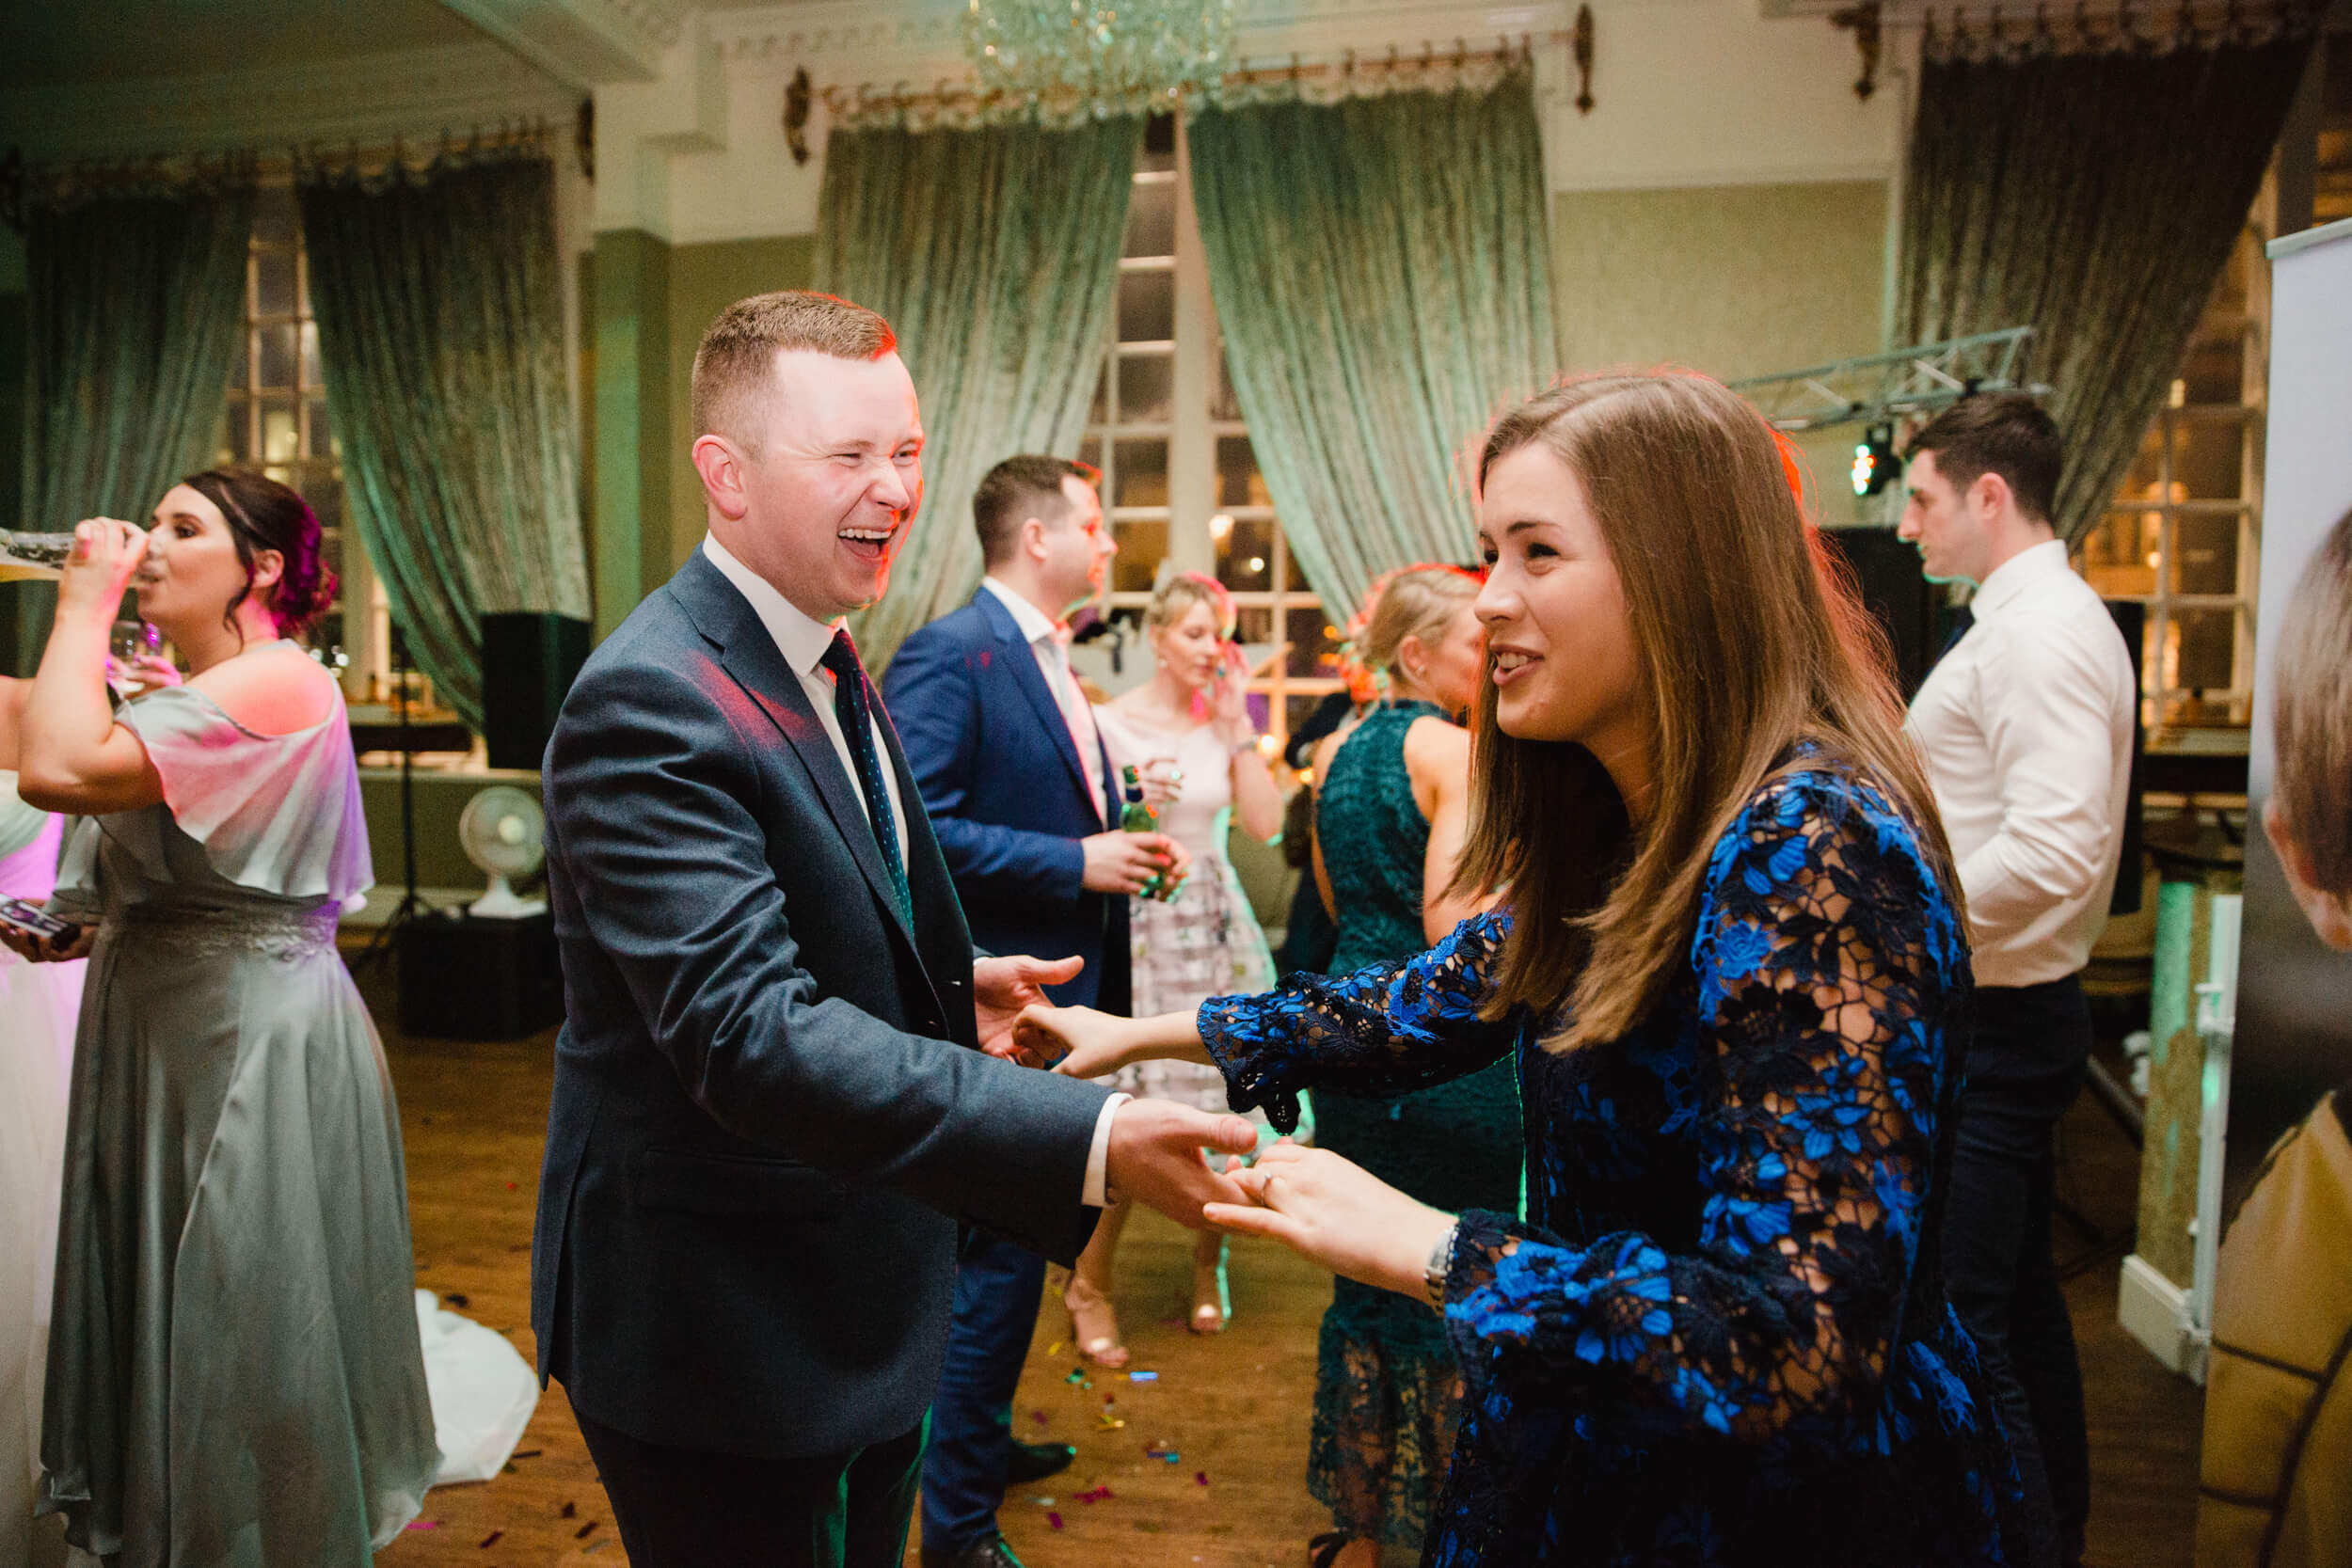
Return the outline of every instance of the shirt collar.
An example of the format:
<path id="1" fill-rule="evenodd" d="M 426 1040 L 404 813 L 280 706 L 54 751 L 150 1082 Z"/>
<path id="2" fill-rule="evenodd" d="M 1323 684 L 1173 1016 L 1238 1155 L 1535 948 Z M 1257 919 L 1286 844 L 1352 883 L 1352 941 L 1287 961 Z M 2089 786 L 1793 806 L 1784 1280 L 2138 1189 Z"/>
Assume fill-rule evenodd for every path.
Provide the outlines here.
<path id="1" fill-rule="evenodd" d="M 2058 573 L 2071 573 L 2065 541 L 2054 538 L 2023 550 L 1988 575 L 1970 603 L 1977 616 L 1995 611 L 2023 594 L 2031 584 Z"/>
<path id="2" fill-rule="evenodd" d="M 991 576 L 983 578 L 982 587 L 994 594 L 1013 617 L 1023 639 L 1034 646 L 1041 638 L 1066 641 L 1066 628 L 1054 621 L 1018 592 Z"/>
<path id="3" fill-rule="evenodd" d="M 840 624 L 820 623 L 808 616 L 707 533 L 700 547 L 707 558 L 745 596 L 789 666 L 802 677 L 813 677 Z"/>

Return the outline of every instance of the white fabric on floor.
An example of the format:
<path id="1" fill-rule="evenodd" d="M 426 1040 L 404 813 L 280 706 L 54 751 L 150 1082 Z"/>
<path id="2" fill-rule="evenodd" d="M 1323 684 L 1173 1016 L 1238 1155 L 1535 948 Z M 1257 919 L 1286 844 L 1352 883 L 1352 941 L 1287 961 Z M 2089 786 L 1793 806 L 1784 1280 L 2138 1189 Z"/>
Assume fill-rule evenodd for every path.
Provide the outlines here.
<path id="1" fill-rule="evenodd" d="M 433 1484 L 485 1481 L 498 1475 L 520 1439 L 538 1402 L 539 1386 L 532 1368 L 503 1337 L 455 1312 L 440 1308 L 433 1292 L 420 1288 L 415 1293 L 426 1378 L 441 1462 Z"/>

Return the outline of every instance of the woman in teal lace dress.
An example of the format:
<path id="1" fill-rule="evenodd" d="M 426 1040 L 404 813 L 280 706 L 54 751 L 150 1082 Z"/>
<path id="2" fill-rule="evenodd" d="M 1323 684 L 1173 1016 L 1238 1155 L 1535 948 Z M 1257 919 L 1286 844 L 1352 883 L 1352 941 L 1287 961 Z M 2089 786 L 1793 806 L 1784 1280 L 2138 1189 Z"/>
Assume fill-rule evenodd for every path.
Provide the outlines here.
<path id="1" fill-rule="evenodd" d="M 1383 698 L 1362 720 L 1318 749 L 1313 867 L 1339 932 L 1331 974 L 1409 958 L 1476 910 L 1474 901 L 1449 895 L 1468 815 L 1470 736 L 1454 720 L 1475 701 L 1484 667 L 1484 634 L 1471 609 L 1477 579 L 1446 566 L 1422 565 L 1384 578 L 1362 615 L 1357 652 Z M 1439 1317 L 1425 1304 L 1339 1275 L 1321 1326 L 1308 1483 L 1311 1494 L 1332 1510 L 1334 1529 L 1313 1542 L 1315 1568 L 1373 1568 L 1386 1541 L 1418 1548 L 1447 1467 L 1461 1394 L 1461 1372 Z M 1520 1124 L 1510 1069 L 1501 1062 L 1452 1082 L 1397 1095 L 1319 1094 L 1332 1108 L 1318 1123 L 1317 1143 L 1430 1205 L 1517 1212 Z"/>
<path id="2" fill-rule="evenodd" d="M 1970 1340 L 1941 1294 L 1939 1248 L 1969 974 L 1956 877 L 1877 641 L 1803 521 L 1794 460 L 1750 406 L 1704 377 L 1666 374 L 1571 380 L 1502 417 L 1479 468 L 1489 678 L 1481 694 L 1464 886 L 1503 885 L 1505 898 L 1422 956 L 1333 979 L 1294 974 L 1272 995 L 1214 999 L 1190 1019 L 1028 1014 L 1032 1048 L 1072 1047 L 1058 1069 L 1092 1075 L 1145 1056 L 1216 1060 L 1237 1105 L 1263 1105 L 1279 1127 L 1298 1089 L 1398 1093 L 1510 1062 L 1523 1098 L 1528 1213 L 1428 1206 L 1327 1150 L 1278 1146 L 1236 1178 L 1251 1203 L 1205 1207 L 1209 1223 L 1278 1239 L 1355 1280 L 1438 1305 L 1469 1386 L 1444 1497 L 1422 1548 L 1424 1564 L 1807 1564 L 1962 1568 L 2017 1561 L 2017 1476 Z"/>

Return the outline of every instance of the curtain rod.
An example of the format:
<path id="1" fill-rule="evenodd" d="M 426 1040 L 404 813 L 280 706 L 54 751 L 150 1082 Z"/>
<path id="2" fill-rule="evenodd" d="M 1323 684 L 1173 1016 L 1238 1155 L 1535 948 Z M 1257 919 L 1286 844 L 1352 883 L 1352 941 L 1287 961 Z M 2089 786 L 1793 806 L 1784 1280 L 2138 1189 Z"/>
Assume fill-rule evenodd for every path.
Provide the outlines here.
<path id="1" fill-rule="evenodd" d="M 1319 80 L 1335 76 L 1346 81 L 1365 72 L 1456 71 L 1491 63 L 1506 67 L 1532 58 L 1534 42 L 1574 42 L 1579 35 L 1565 29 L 1522 35 L 1517 43 L 1504 35 L 1492 49 L 1470 50 L 1465 39 L 1456 38 L 1453 51 L 1440 50 L 1433 40 L 1424 40 L 1421 54 L 1412 55 L 1392 45 L 1385 56 L 1360 57 L 1355 49 L 1346 50 L 1339 62 L 1306 63 L 1303 55 L 1294 53 L 1287 67 L 1253 68 L 1244 55 L 1240 69 L 1222 77 L 1222 87 L 1236 88 L 1283 81 Z M 1043 95 L 993 89 L 986 92 L 942 76 L 928 90 L 910 90 L 912 83 L 902 78 L 884 87 L 881 83 L 829 84 L 818 93 L 833 117 L 877 112 L 935 111 L 967 107 L 989 110 L 1027 101 L 1041 101 Z"/>

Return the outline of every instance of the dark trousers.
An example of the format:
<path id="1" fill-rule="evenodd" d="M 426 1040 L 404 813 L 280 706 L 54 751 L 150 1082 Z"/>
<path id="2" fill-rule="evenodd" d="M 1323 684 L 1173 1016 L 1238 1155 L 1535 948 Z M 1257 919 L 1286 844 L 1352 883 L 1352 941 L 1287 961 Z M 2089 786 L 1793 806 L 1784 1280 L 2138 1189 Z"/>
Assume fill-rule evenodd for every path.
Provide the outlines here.
<path id="1" fill-rule="evenodd" d="M 927 1555 L 964 1549 L 998 1534 L 996 1513 L 1004 1498 L 1011 1439 L 1011 1402 L 1029 1348 L 1040 1306 L 1046 1262 L 1037 1254 L 986 1231 L 976 1231 L 959 1262 L 945 1363 L 931 1412 L 931 1436 L 921 1475 L 922 1542 Z"/>
<path id="2" fill-rule="evenodd" d="M 1983 988 L 1975 992 L 1976 1022 L 1967 1056 L 1943 1235 L 1943 1259 L 1948 1298 L 1977 1343 L 2011 1441 L 2044 1557 L 2069 1568 L 2081 1559 L 2089 1505 L 2089 1457 L 2081 1380 L 2074 1339 L 2052 1250 L 2056 1125 L 2084 1083 L 2091 1035 L 2090 1014 L 2077 979 L 2069 978 L 2025 988 Z"/>
<path id="3" fill-rule="evenodd" d="M 923 1424 L 898 1438 L 845 1453 L 783 1460 L 669 1447 L 635 1438 L 590 1418 L 574 1407 L 574 1414 L 609 1497 L 631 1568 L 708 1568 L 715 1564 L 758 1564 L 783 1568 L 898 1568 L 903 1560 L 924 1442 Z"/>

